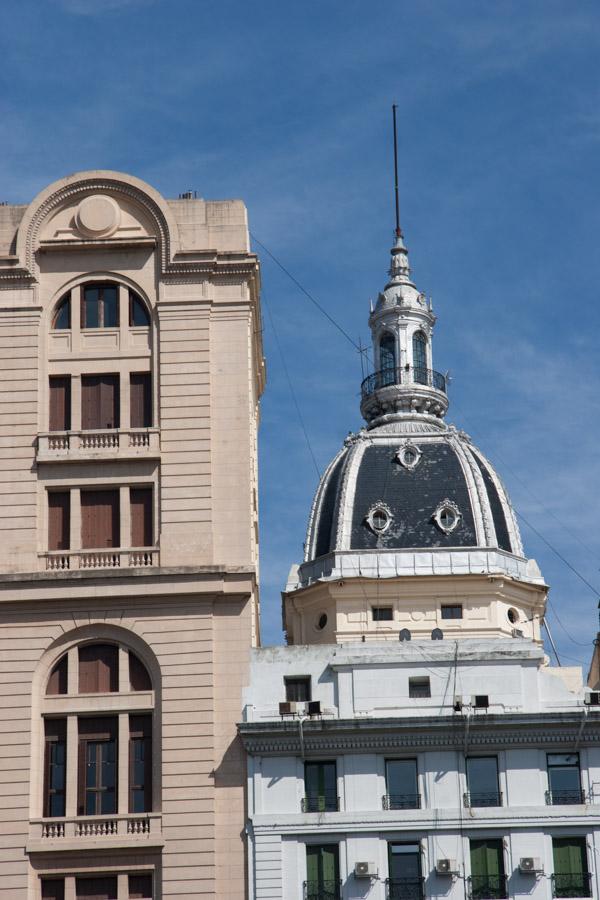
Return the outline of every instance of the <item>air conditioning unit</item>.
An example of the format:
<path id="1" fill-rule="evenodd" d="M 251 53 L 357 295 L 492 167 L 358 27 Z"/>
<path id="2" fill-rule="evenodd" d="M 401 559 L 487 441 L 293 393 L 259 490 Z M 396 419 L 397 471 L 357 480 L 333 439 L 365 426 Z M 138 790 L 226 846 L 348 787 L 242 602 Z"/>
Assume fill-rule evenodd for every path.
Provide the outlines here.
<path id="1" fill-rule="evenodd" d="M 453 708 L 455 712 L 461 712 L 463 708 L 463 701 L 461 696 L 455 696 L 453 702 Z"/>
<path id="2" fill-rule="evenodd" d="M 511 633 L 513 638 L 523 638 L 524 634 L 523 630 L 516 627 L 512 629 Z"/>
<path id="3" fill-rule="evenodd" d="M 439 875 L 452 875 L 457 874 L 458 870 L 456 861 L 452 859 L 438 859 L 436 862 L 436 873 Z"/>
<path id="4" fill-rule="evenodd" d="M 487 709 L 489 706 L 489 695 L 474 695 L 471 699 L 471 703 L 474 709 Z"/>
<path id="5" fill-rule="evenodd" d="M 279 712 L 280 716 L 292 715 L 296 714 L 296 701 L 284 701 L 279 703 Z"/>
<path id="6" fill-rule="evenodd" d="M 309 716 L 316 716 L 321 715 L 321 704 L 319 700 L 314 700 L 307 703 L 307 712 Z"/>
<path id="7" fill-rule="evenodd" d="M 541 862 L 539 858 L 528 857 L 524 857 L 519 860 L 519 872 L 522 874 L 536 874 L 543 871 Z"/>
<path id="8" fill-rule="evenodd" d="M 587 705 L 600 705 L 600 692 L 593 691 L 591 692 L 587 692 L 584 696 L 584 703 Z"/>
<path id="9" fill-rule="evenodd" d="M 378 873 L 375 863 L 362 861 L 355 863 L 354 874 L 356 878 L 373 878 L 377 877 Z"/>

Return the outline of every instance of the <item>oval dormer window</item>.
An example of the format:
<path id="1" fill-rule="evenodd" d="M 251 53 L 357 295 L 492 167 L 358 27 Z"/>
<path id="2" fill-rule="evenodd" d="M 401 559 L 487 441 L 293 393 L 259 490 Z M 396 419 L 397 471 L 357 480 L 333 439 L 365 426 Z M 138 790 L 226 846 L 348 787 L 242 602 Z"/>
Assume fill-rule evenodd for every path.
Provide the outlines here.
<path id="1" fill-rule="evenodd" d="M 422 455 L 421 451 L 418 447 L 411 443 L 405 443 L 397 452 L 395 458 L 402 466 L 410 471 L 414 469 L 418 464 Z"/>
<path id="2" fill-rule="evenodd" d="M 433 515 L 433 519 L 440 530 L 447 534 L 453 532 L 459 524 L 461 517 L 461 513 L 458 507 L 453 501 L 445 500 L 438 507 Z"/>
<path id="3" fill-rule="evenodd" d="M 392 519 L 392 515 L 391 511 L 387 505 L 381 502 L 373 505 L 368 512 L 366 517 L 366 521 L 370 529 L 378 535 L 383 533 L 388 529 Z"/>

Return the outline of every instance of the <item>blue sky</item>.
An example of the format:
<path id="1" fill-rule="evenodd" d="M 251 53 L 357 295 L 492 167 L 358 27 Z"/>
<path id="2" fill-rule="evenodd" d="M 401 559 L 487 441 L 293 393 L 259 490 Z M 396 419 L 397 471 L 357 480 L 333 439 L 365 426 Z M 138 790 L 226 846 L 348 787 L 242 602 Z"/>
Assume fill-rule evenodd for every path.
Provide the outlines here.
<path id="1" fill-rule="evenodd" d="M 384 284 L 392 232 L 390 105 L 399 104 L 401 211 L 416 284 L 432 298 L 439 318 L 434 345 L 434 365 L 453 374 L 449 419 L 467 431 L 496 464 L 519 511 L 600 592 L 599 330 L 600 236 L 600 10 L 596 1 L 394 0 L 309 0 L 305 3 L 174 0 L 5 0 L 0 47 L 0 200 L 26 203 L 46 184 L 70 172 L 96 167 L 132 172 L 171 197 L 190 188 L 207 198 L 241 197 L 248 205 L 252 231 L 357 339 L 367 340 L 368 301 Z M 267 314 L 264 337 L 270 377 L 261 412 L 261 501 L 263 640 L 280 642 L 280 595 L 290 563 L 299 561 L 316 474 L 291 398 Z M 323 469 L 349 430 L 359 429 L 360 360 L 353 349 L 262 252 L 264 290 L 319 467 Z M 597 627 L 597 597 L 524 525 L 526 552 L 536 557 L 552 590 L 549 620 L 565 664 L 588 661 Z"/>

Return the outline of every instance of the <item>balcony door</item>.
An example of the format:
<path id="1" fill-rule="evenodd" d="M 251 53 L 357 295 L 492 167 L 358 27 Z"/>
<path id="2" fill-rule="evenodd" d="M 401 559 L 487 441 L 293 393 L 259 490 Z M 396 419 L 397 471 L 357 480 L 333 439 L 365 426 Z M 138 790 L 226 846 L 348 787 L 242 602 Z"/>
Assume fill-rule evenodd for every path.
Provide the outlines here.
<path id="1" fill-rule="evenodd" d="M 119 376 L 115 374 L 102 374 L 100 375 L 86 375 L 81 378 L 82 413 L 81 418 L 83 430 L 97 430 L 114 429 L 119 427 Z"/>
<path id="2" fill-rule="evenodd" d="M 553 850 L 554 872 L 553 878 L 554 888 L 554 896 L 558 898 L 579 898 L 591 896 L 591 884 L 588 870 L 586 840 L 582 837 L 568 837 L 564 838 L 553 838 Z"/>
<path id="3" fill-rule="evenodd" d="M 470 840 L 471 886 L 471 895 L 474 900 L 500 900 L 507 897 L 503 857 L 503 845 L 501 839 Z"/>
<path id="4" fill-rule="evenodd" d="M 423 896 L 423 886 L 420 845 L 416 843 L 388 843 L 388 864 L 389 868 L 388 893 L 390 900 L 420 900 Z"/>
<path id="5" fill-rule="evenodd" d="M 501 805 L 498 776 L 498 764 L 497 757 L 468 757 L 466 763 L 468 799 L 468 805 L 474 807 L 496 807 Z"/>
<path id="6" fill-rule="evenodd" d="M 337 783 L 337 772 L 335 760 L 325 762 L 305 762 L 305 791 L 304 812 L 313 812 L 334 811 L 338 809 Z"/>
<path id="7" fill-rule="evenodd" d="M 386 760 L 387 809 L 417 809 L 420 805 L 417 778 L 417 763 L 415 759 L 403 759 L 399 760 Z"/>
<path id="8" fill-rule="evenodd" d="M 120 541 L 119 490 L 86 491 L 81 490 L 81 505 L 82 549 L 97 549 L 119 547 Z"/>
<path id="9" fill-rule="evenodd" d="M 79 732 L 78 815 L 103 815 L 117 813 L 117 720 L 113 716 L 93 719 L 79 718 L 78 723 Z"/>
<path id="10" fill-rule="evenodd" d="M 308 845 L 306 849 L 307 859 L 307 878 L 305 896 L 306 900 L 338 900 L 340 895 L 339 884 L 339 849 L 337 844 L 321 844 L 317 845 Z"/>

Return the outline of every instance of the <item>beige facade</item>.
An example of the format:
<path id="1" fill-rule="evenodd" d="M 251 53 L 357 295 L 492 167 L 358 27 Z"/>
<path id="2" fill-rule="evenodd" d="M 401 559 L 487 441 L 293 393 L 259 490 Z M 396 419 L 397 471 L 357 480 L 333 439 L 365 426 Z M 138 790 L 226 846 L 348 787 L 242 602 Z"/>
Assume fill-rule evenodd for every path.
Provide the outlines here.
<path id="1" fill-rule="evenodd" d="M 258 259 L 250 252 L 245 206 L 239 201 L 209 202 L 189 196 L 167 201 L 147 184 L 118 172 L 80 172 L 48 187 L 28 207 L 0 206 L 0 756 L 0 896 L 14 898 L 111 896 L 169 898 L 244 897 L 244 766 L 235 731 L 252 647 L 258 643 L 256 434 L 264 371 L 260 330 Z"/>

